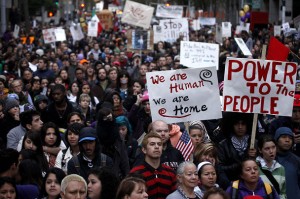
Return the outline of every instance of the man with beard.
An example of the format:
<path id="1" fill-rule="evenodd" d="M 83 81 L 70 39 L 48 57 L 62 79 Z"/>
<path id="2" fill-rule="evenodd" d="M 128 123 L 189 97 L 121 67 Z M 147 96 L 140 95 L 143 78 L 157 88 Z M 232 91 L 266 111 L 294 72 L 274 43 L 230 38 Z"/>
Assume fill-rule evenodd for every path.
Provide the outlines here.
<path id="1" fill-rule="evenodd" d="M 92 87 L 92 91 L 93 95 L 97 97 L 100 102 L 103 101 L 104 96 L 106 89 L 110 88 L 111 83 L 108 81 L 107 74 L 106 70 L 104 68 L 100 68 L 97 73 L 97 79 L 96 84 Z"/>
<path id="2" fill-rule="evenodd" d="M 91 169 L 96 168 L 100 168 L 106 166 L 113 168 L 113 162 L 111 158 L 101 152 L 99 141 L 96 132 L 96 130 L 91 127 L 85 127 L 80 130 L 79 137 L 79 146 L 80 152 L 77 156 L 73 156 L 68 163 L 68 175 L 71 174 L 77 174 L 81 176 L 86 180 L 88 179 L 88 173 Z"/>
<path id="3" fill-rule="evenodd" d="M 68 100 L 66 94 L 66 90 L 64 86 L 60 84 L 57 84 L 51 89 L 50 96 L 52 100 L 52 103 L 50 103 L 45 112 L 45 117 L 41 117 L 46 119 L 45 123 L 47 122 L 51 122 L 55 123 L 58 127 L 58 128 L 62 128 L 67 129 L 67 119 L 68 115 L 72 112 L 80 112 L 79 109 L 74 108 L 74 106 Z"/>

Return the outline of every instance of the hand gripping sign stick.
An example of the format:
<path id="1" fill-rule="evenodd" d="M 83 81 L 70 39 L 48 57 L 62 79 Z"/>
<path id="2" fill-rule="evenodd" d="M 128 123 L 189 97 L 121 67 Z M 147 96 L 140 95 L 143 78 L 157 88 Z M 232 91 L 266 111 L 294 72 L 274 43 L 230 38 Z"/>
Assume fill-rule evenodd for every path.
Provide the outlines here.
<path id="1" fill-rule="evenodd" d="M 250 145 L 250 149 L 254 149 L 255 139 L 256 135 L 257 121 L 258 117 L 258 113 L 254 113 L 253 121 L 252 126 L 251 140 Z M 264 60 L 265 60 L 266 56 L 266 53 L 267 45 L 263 45 L 262 52 L 262 54 L 261 59 Z"/>

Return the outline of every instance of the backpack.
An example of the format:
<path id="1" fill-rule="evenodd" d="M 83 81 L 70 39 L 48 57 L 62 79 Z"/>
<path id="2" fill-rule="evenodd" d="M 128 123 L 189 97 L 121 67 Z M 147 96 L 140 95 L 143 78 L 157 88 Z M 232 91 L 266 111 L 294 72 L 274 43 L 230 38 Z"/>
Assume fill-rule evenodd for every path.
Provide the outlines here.
<path id="1" fill-rule="evenodd" d="M 73 156 L 72 160 L 75 166 L 76 170 L 79 175 L 81 174 L 80 169 L 80 164 L 78 158 L 78 156 Z M 101 153 L 101 163 L 100 168 L 103 167 L 107 166 L 106 165 L 106 160 L 107 156 L 106 155 Z"/>
<path id="2" fill-rule="evenodd" d="M 231 199 L 236 199 L 238 198 L 238 194 L 239 180 L 235 180 L 237 181 L 233 181 L 232 185 L 233 191 L 232 189 L 232 194 Z M 264 185 L 265 191 L 267 194 L 267 198 L 269 199 L 273 199 L 272 188 L 270 184 L 269 183 L 265 183 L 264 181 Z"/>

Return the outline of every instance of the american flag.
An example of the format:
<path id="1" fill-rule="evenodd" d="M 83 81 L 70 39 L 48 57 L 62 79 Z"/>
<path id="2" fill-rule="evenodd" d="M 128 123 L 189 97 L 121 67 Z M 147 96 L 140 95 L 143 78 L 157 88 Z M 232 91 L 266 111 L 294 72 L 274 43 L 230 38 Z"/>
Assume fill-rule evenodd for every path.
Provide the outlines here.
<path id="1" fill-rule="evenodd" d="M 194 148 L 194 147 L 189 136 L 187 131 L 185 130 L 182 134 L 176 146 L 176 149 L 180 150 L 186 162 L 187 161 L 188 161 L 192 152 L 193 152 Z"/>

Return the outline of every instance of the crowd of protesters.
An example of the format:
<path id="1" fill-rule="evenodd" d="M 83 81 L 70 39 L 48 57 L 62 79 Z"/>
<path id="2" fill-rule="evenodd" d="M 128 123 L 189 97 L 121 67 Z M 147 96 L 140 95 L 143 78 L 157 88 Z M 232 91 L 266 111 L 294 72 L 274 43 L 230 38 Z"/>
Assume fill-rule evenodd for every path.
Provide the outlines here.
<path id="1" fill-rule="evenodd" d="M 0 45 L 0 198 L 65 198 L 116 199 L 166 198 L 170 199 L 191 198 L 243 198 L 247 196 L 259 196 L 263 198 L 299 199 L 300 193 L 300 96 L 297 84 L 292 117 L 280 117 L 268 115 L 259 115 L 255 148 L 250 148 L 252 114 L 224 113 L 221 120 L 192 121 L 187 123 L 168 124 L 164 121 L 152 121 L 146 78 L 146 72 L 182 69 L 188 68 L 180 64 L 180 36 L 175 43 L 158 42 L 151 51 L 134 51 L 127 48 L 127 27 L 123 25 L 120 29 L 108 31 L 103 30 L 98 37 L 86 37 L 79 41 L 73 41 L 69 28 L 65 28 L 67 40 L 50 45 L 43 43 L 42 28 L 32 28 L 28 34 L 21 28 L 20 37 L 28 37 L 25 43 L 14 37 L 11 31 L 4 32 Z M 265 29 L 255 29 L 250 33 L 243 31 L 228 38 L 224 38 L 220 48 L 218 78 L 221 96 L 222 94 L 226 57 L 245 57 L 234 41 L 234 37 L 241 37 L 253 55 L 247 58 L 260 59 L 263 45 L 268 43 L 273 32 L 272 25 Z M 287 37 L 283 34 L 276 37 L 295 54 L 290 54 L 287 60 L 300 64 L 300 42 L 292 35 Z M 198 31 L 190 30 L 190 41 L 216 43 L 214 29 L 210 27 L 204 27 Z M 188 132 L 194 148 L 188 158 L 176 146 L 184 132 Z M 28 36 L 35 37 L 32 42 Z"/>

